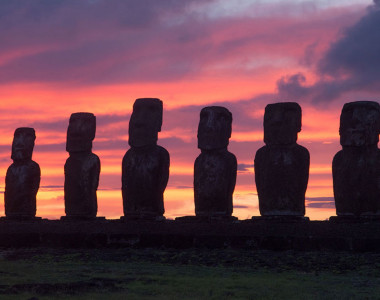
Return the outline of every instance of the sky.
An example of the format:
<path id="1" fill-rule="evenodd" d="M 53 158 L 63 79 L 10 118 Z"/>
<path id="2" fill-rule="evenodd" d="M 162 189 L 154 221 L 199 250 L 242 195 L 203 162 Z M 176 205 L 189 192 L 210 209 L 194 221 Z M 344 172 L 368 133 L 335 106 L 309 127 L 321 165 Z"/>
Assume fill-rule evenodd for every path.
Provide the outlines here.
<path id="1" fill-rule="evenodd" d="M 313 220 L 323 220 L 335 214 L 331 169 L 331 163 L 335 153 L 341 149 L 339 142 L 339 117 L 343 103 L 361 100 L 380 101 L 380 1 L 360 0 L 282 0 L 159 0 L 1 0 L 0 5 L 0 193 L 4 192 L 6 170 L 11 163 L 11 146 L 14 130 L 19 127 L 33 127 L 37 131 L 33 159 L 41 166 L 41 184 L 37 199 L 37 216 L 56 219 L 64 215 L 64 164 L 69 155 L 65 150 L 66 132 L 70 115 L 75 112 L 93 112 L 97 118 L 97 131 L 92 150 L 101 159 L 101 172 L 98 193 L 98 215 L 117 219 L 123 214 L 121 191 L 121 161 L 128 147 L 128 123 L 135 98 L 151 97 L 160 98 L 164 104 L 163 124 L 158 143 L 169 151 L 171 161 L 169 182 L 165 194 L 165 216 L 169 218 L 194 214 L 193 185 L 193 164 L 199 153 L 196 136 L 200 110 L 205 106 L 222 105 L 233 113 L 232 134 L 228 150 L 236 155 L 238 162 L 237 182 L 234 195 L 234 215 L 242 219 L 259 215 L 257 194 L 254 178 L 253 161 L 256 151 L 263 146 L 263 117 L 265 106 L 270 103 L 290 101 L 298 102 L 302 108 L 302 128 L 297 141 L 309 150 L 311 158 L 310 175 L 306 198 L 306 215 Z M 0 197 L 0 215 L 4 215 L 3 197 Z"/>

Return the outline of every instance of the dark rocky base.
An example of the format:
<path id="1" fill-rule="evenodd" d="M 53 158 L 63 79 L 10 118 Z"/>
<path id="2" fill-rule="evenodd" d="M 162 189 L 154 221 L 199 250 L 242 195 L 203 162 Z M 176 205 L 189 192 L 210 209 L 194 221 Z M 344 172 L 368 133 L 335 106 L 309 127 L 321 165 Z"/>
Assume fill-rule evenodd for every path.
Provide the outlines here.
<path id="1" fill-rule="evenodd" d="M 379 222 L 380 224 L 380 215 L 372 215 L 374 216 L 369 215 L 367 216 L 331 216 L 329 219 L 330 222 L 339 223 L 360 223 L 375 222 Z"/>
<path id="2" fill-rule="evenodd" d="M 238 222 L 238 218 L 233 216 L 182 216 L 184 217 L 179 217 L 175 218 L 176 223 L 177 222 L 190 223 L 198 223 L 209 222 L 207 223 L 214 222 Z"/>
<path id="3" fill-rule="evenodd" d="M 301 216 L 285 215 L 282 215 L 284 216 L 254 216 L 250 219 L 252 220 L 247 220 L 244 222 L 255 221 L 261 221 L 280 222 L 307 222 L 311 220 L 307 217 Z"/>
<path id="4" fill-rule="evenodd" d="M 166 220 L 167 219 L 163 216 L 160 216 L 148 214 L 143 214 L 139 215 L 131 215 L 119 217 L 122 222 L 144 221 L 156 221 L 161 222 Z"/>
<path id="5" fill-rule="evenodd" d="M 106 221 L 106 218 L 104 217 L 96 217 L 78 216 L 61 216 L 60 220 L 64 222 L 69 222 L 86 221 Z"/>
<path id="6" fill-rule="evenodd" d="M 42 219 L 41 217 L 29 216 L 25 216 L 21 215 L 19 216 L 14 216 L 0 217 L 0 221 L 41 221 Z"/>
<path id="7" fill-rule="evenodd" d="M 276 221 L 263 219 L 259 221 L 208 222 L 187 222 L 172 220 L 166 220 L 159 222 L 138 220 L 125 222 L 120 220 L 104 220 L 100 222 L 89 221 L 77 222 L 43 219 L 37 222 L 31 220 L 27 221 L 9 220 L 0 222 L 0 247 L 53 247 L 66 248 L 89 247 L 128 247 L 141 248 L 150 247 L 183 249 L 188 248 L 224 248 L 280 250 L 317 251 L 371 251 L 380 252 L 380 227 L 378 222 L 341 222 L 319 221 L 298 222 Z"/>

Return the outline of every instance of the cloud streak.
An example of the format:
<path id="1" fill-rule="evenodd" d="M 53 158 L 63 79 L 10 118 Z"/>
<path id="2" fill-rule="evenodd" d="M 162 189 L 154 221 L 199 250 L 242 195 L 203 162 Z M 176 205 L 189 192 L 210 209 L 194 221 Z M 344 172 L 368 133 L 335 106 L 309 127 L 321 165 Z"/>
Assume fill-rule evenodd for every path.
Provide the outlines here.
<path id="1" fill-rule="evenodd" d="M 307 197 L 306 200 L 306 207 L 313 208 L 331 208 L 331 209 L 335 208 L 335 201 L 334 197 Z"/>

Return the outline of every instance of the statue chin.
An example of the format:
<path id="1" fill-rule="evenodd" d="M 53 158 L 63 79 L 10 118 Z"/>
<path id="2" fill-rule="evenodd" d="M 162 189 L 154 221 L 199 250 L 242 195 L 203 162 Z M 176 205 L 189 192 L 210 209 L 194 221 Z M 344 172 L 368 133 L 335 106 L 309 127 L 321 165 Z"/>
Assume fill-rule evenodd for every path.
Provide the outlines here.
<path id="1" fill-rule="evenodd" d="M 198 135 L 198 148 L 202 150 L 216 150 L 223 149 L 227 147 L 229 143 L 228 136 L 226 139 L 222 136 L 208 136 L 210 135 L 204 136 L 200 135 L 199 137 Z"/>
<path id="2" fill-rule="evenodd" d="M 17 150 L 12 152 L 12 159 L 15 161 L 22 161 L 31 159 L 31 155 L 30 155 L 29 151 L 25 150 Z"/>
<path id="3" fill-rule="evenodd" d="M 132 147 L 140 147 L 153 146 L 157 144 L 157 136 L 152 137 L 148 136 L 142 137 L 144 136 L 135 137 L 131 136 L 129 139 L 129 145 Z"/>

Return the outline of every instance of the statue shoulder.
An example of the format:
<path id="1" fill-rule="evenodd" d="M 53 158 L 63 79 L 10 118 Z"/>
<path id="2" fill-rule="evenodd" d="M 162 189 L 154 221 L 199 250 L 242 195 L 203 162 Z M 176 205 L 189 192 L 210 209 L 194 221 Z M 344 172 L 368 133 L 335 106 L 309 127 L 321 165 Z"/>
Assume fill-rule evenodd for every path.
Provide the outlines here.
<path id="1" fill-rule="evenodd" d="M 165 157 L 167 159 L 171 158 L 170 157 L 169 153 L 164 147 L 157 145 L 157 148 L 160 156 Z"/>
<path id="2" fill-rule="evenodd" d="M 237 160 L 236 156 L 232 153 L 228 151 L 227 150 L 227 155 L 226 153 L 227 158 L 229 161 L 230 162 L 234 164 L 237 164 Z"/>
<path id="3" fill-rule="evenodd" d="M 29 162 L 30 167 L 36 170 L 40 171 L 40 167 L 38 163 L 32 160 Z"/>
<path id="4" fill-rule="evenodd" d="M 296 148 L 297 152 L 299 152 L 300 155 L 304 157 L 310 158 L 310 154 L 307 148 L 298 144 L 296 144 Z"/>
<path id="5" fill-rule="evenodd" d="M 343 158 L 343 150 L 341 150 L 337 152 L 334 156 L 333 161 L 333 165 L 341 162 Z M 379 153 L 380 155 L 380 152 Z"/>
<path id="6" fill-rule="evenodd" d="M 255 156 L 255 160 L 257 159 L 261 159 L 259 158 L 263 156 L 268 152 L 268 145 L 267 147 L 266 145 L 262 147 L 257 150 Z"/>

